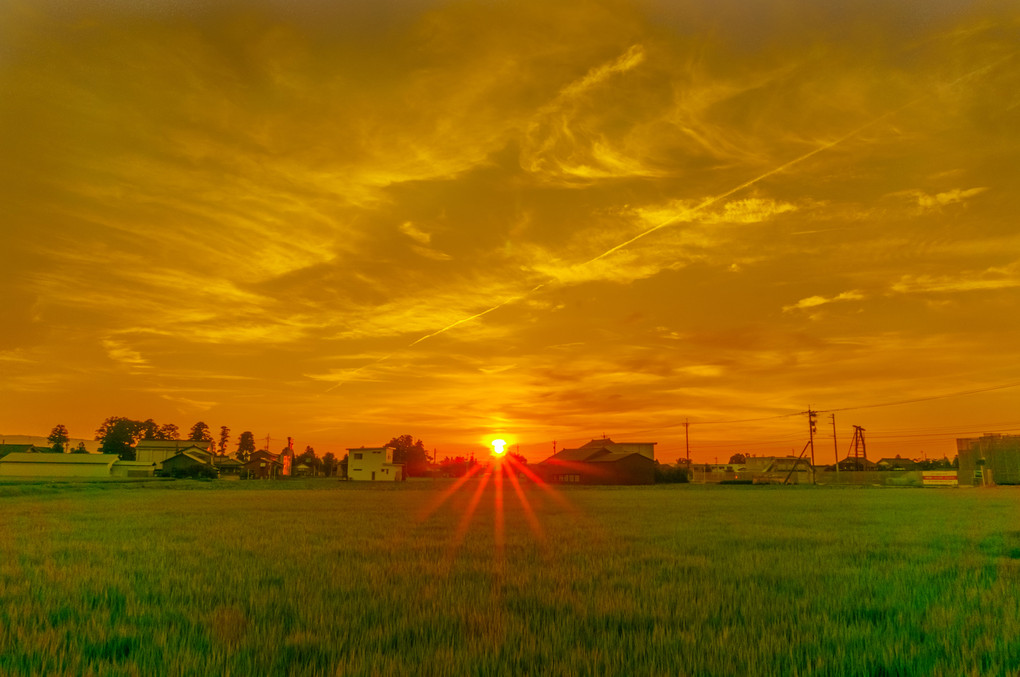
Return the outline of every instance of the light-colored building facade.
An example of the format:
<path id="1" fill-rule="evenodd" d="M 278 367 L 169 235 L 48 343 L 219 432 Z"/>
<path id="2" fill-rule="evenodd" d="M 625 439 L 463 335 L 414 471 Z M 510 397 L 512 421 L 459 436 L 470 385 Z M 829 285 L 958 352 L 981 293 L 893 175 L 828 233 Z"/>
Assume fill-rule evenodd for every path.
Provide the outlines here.
<path id="1" fill-rule="evenodd" d="M 157 468 L 161 467 L 163 462 L 178 454 L 187 452 L 203 454 L 205 458 L 211 458 L 213 443 L 208 442 L 189 440 L 141 440 L 135 444 L 135 460 L 138 461 L 155 463 Z"/>
<path id="2" fill-rule="evenodd" d="M 113 466 L 120 459 L 114 454 L 71 454 L 49 453 L 22 453 L 14 452 L 0 458 L 0 477 L 40 477 L 63 478 L 107 478 L 111 476 Z"/>
<path id="3" fill-rule="evenodd" d="M 960 485 L 971 486 L 1002 484 L 1015 485 L 1020 483 L 1020 435 L 986 434 L 978 438 L 965 438 L 957 439 L 958 460 L 958 480 Z"/>
<path id="4" fill-rule="evenodd" d="M 397 464 L 393 462 L 393 455 L 394 449 L 390 447 L 372 448 L 359 447 L 361 448 L 348 448 L 348 478 L 357 481 L 400 481 L 404 480 L 403 471 L 403 464 Z"/>
<path id="5" fill-rule="evenodd" d="M 111 474 L 114 477 L 129 478 L 141 478 L 154 476 L 156 464 L 151 462 L 138 461 L 116 460 L 111 469 Z"/>

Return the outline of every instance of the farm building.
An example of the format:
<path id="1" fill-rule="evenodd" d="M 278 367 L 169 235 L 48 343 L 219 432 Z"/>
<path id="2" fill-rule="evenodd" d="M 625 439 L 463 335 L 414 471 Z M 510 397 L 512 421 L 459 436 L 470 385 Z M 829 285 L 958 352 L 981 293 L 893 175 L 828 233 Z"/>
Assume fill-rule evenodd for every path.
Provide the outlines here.
<path id="1" fill-rule="evenodd" d="M 213 456 L 209 453 L 193 448 L 191 448 L 186 451 L 177 454 L 163 461 L 160 465 L 160 473 L 165 476 L 193 472 L 199 468 L 213 468 L 212 460 Z"/>
<path id="2" fill-rule="evenodd" d="M 11 453 L 52 453 L 51 447 L 42 447 L 32 444 L 5 444 L 0 444 L 0 458 Z"/>
<path id="3" fill-rule="evenodd" d="M 959 464 L 958 473 L 958 481 L 961 486 L 972 486 L 996 484 L 1020 484 L 1020 435 L 987 434 L 977 438 L 969 438 L 957 439 L 957 447 Z"/>
<path id="4" fill-rule="evenodd" d="M 135 460 L 155 463 L 157 468 L 161 468 L 165 460 L 182 453 L 195 452 L 211 456 L 212 450 L 212 442 L 189 440 L 141 440 L 135 444 Z"/>
<path id="5" fill-rule="evenodd" d="M 113 465 L 120 459 L 115 454 L 75 454 L 12 452 L 0 458 L 0 477 L 42 477 L 65 478 L 105 478 L 111 476 Z"/>
<path id="6" fill-rule="evenodd" d="M 137 461 L 117 460 L 113 465 L 111 469 L 111 476 L 115 477 L 130 478 L 152 477 L 155 473 L 156 464 L 151 462 Z"/>
<path id="7" fill-rule="evenodd" d="M 633 485 L 654 483 L 655 462 L 654 457 L 654 443 L 615 443 L 610 438 L 592 440 L 576 449 L 564 449 L 534 466 L 535 471 L 546 483 L 600 485 Z"/>
<path id="8" fill-rule="evenodd" d="M 393 462 L 393 447 L 369 448 L 361 447 L 359 448 L 348 448 L 348 478 L 357 481 L 400 481 L 404 480 L 403 471 L 403 464 L 397 464 Z"/>
<path id="9" fill-rule="evenodd" d="M 753 482 L 757 484 L 793 483 L 806 483 L 811 481 L 811 467 L 809 459 L 795 456 L 765 456 L 747 458 L 746 470 L 751 473 Z"/>
<path id="10" fill-rule="evenodd" d="M 878 460 L 875 464 L 877 470 L 913 470 L 917 468 L 918 464 L 914 461 L 910 459 L 904 459 L 897 455 L 896 457 L 884 458 Z"/>
<path id="11" fill-rule="evenodd" d="M 275 454 L 264 450 L 260 450 L 252 453 L 248 461 L 244 463 L 242 473 L 246 473 L 248 478 L 257 479 L 271 479 L 280 477 L 282 475 L 283 465 Z"/>
<path id="12" fill-rule="evenodd" d="M 226 455 L 217 455 L 212 457 L 213 464 L 216 468 L 221 476 L 229 475 L 234 476 L 239 475 L 244 466 L 243 462 L 232 456 Z"/>

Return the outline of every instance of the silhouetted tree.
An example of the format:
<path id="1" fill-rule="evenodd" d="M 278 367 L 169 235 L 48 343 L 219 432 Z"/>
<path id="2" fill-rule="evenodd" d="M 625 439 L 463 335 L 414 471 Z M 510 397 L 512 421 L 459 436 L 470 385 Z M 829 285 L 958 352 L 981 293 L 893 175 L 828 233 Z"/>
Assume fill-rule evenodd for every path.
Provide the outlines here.
<path id="1" fill-rule="evenodd" d="M 310 446 L 306 446 L 306 450 L 296 457 L 294 461 L 294 465 L 295 467 L 303 463 L 309 467 L 313 476 L 317 475 L 322 465 L 322 461 L 317 456 L 314 448 Z"/>
<path id="2" fill-rule="evenodd" d="M 673 466 L 665 465 L 655 462 L 654 469 L 654 479 L 655 483 L 685 483 L 689 482 L 689 477 L 686 466 Z"/>
<path id="3" fill-rule="evenodd" d="M 201 421 L 199 421 L 193 425 L 190 431 L 188 440 L 193 441 L 197 441 L 212 442 L 212 437 L 207 424 Z"/>
<path id="4" fill-rule="evenodd" d="M 322 459 L 322 463 L 324 476 L 329 477 L 333 476 L 335 473 L 338 465 L 338 461 L 335 455 L 331 452 L 327 452 Z"/>
<path id="5" fill-rule="evenodd" d="M 70 440 L 67 428 L 63 424 L 59 424 L 53 428 L 47 439 L 51 443 L 53 452 L 62 453 L 66 450 L 66 445 Z"/>
<path id="6" fill-rule="evenodd" d="M 161 440 L 177 440 L 180 438 L 179 429 L 176 424 L 169 423 L 160 426 L 154 439 Z"/>
<path id="7" fill-rule="evenodd" d="M 141 439 L 150 440 L 159 439 L 159 425 L 152 419 L 150 418 L 140 423 L 140 429 Z"/>
<path id="8" fill-rule="evenodd" d="M 468 459 L 462 456 L 452 458 L 446 457 L 439 463 L 441 475 L 448 477 L 462 477 L 469 469 L 473 464 L 472 459 Z"/>
<path id="9" fill-rule="evenodd" d="M 515 461 L 522 466 L 526 466 L 528 462 L 526 458 L 522 455 L 518 453 L 511 452 L 506 455 Z"/>
<path id="10" fill-rule="evenodd" d="M 741 453 L 734 453 L 730 458 L 728 462 L 731 464 L 742 464 L 746 463 L 746 456 Z"/>
<path id="11" fill-rule="evenodd" d="M 217 449 L 218 454 L 225 455 L 227 446 L 229 441 L 230 428 L 224 425 L 220 429 L 219 439 Z"/>
<path id="12" fill-rule="evenodd" d="M 338 476 L 345 479 L 348 477 L 348 454 L 345 454 L 338 464 Z"/>
<path id="13" fill-rule="evenodd" d="M 143 437 L 143 422 L 116 416 L 107 418 L 97 431 L 95 439 L 102 442 L 100 453 L 117 454 L 122 460 L 135 460 L 134 444 Z"/>
<path id="14" fill-rule="evenodd" d="M 245 431 L 239 436 L 238 447 L 235 455 L 240 461 L 245 462 L 249 461 L 251 455 L 256 449 L 253 433 L 249 431 Z"/>
<path id="15" fill-rule="evenodd" d="M 83 441 L 79 441 L 77 447 L 70 452 L 76 454 L 85 453 L 89 453 Z"/>
<path id="16" fill-rule="evenodd" d="M 428 469 L 428 456 L 423 443 L 420 439 L 416 441 L 409 435 L 403 435 L 392 439 L 385 445 L 394 448 L 394 463 L 400 463 L 404 465 L 404 476 L 409 477 L 417 477 L 424 476 Z"/>

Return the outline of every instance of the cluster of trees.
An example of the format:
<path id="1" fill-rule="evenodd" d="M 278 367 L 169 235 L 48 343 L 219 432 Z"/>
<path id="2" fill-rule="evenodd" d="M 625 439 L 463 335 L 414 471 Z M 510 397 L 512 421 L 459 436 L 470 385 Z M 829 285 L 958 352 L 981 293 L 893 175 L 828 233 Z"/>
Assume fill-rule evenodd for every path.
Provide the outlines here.
<path id="1" fill-rule="evenodd" d="M 293 466 L 294 469 L 303 464 L 308 466 L 311 475 L 316 476 L 323 476 L 327 477 L 338 476 L 340 470 L 346 472 L 346 455 L 342 461 L 335 456 L 332 452 L 328 452 L 320 458 L 312 446 L 306 446 L 305 450 L 300 454 L 296 455 L 294 459 Z M 287 451 L 285 447 L 280 453 Z"/>
<path id="2" fill-rule="evenodd" d="M 117 416 L 107 418 L 95 432 L 95 439 L 101 442 L 100 452 L 117 455 L 124 460 L 135 460 L 134 446 L 141 440 L 182 440 L 180 428 L 172 423 L 160 425 L 151 418 L 143 421 Z M 435 453 L 430 457 L 421 439 L 405 434 L 391 439 L 386 446 L 394 447 L 394 462 L 403 464 L 406 477 L 421 477 L 429 475 L 435 459 Z M 348 455 L 338 458 L 331 451 L 320 457 L 310 445 L 302 453 L 295 456 L 294 467 L 305 464 L 313 475 L 346 476 Z M 227 455 L 230 442 L 230 428 L 222 425 L 215 440 L 209 425 L 199 420 L 189 429 L 185 440 L 214 444 L 215 451 L 221 455 Z M 439 465 L 441 473 L 448 476 L 461 476 L 478 461 L 473 458 L 456 457 L 444 459 Z M 238 436 L 234 457 L 243 462 L 248 462 L 257 449 L 254 434 L 250 431 L 244 431 Z M 48 439 L 54 452 L 65 453 L 70 439 L 66 426 L 59 424 L 52 429 Z M 523 464 L 527 462 L 523 455 L 509 454 Z M 74 452 L 88 453 L 82 442 Z M 284 448 L 281 453 L 289 450 Z"/>
<path id="3" fill-rule="evenodd" d="M 134 460 L 134 445 L 141 440 L 181 440 L 179 427 L 172 423 L 159 425 L 152 419 L 140 421 L 123 417 L 113 416 L 107 418 L 95 432 L 95 439 L 101 442 L 100 453 L 117 454 L 121 459 Z M 188 434 L 187 440 L 200 441 L 209 443 L 213 441 L 209 427 L 205 422 L 199 421 L 192 426 Z M 223 453 L 229 438 L 229 427 L 221 426 L 219 449 Z"/>
<path id="4" fill-rule="evenodd" d="M 385 446 L 394 447 L 394 456 L 393 463 L 404 464 L 404 474 L 408 477 L 422 477 L 428 475 L 430 459 L 421 439 L 416 440 L 410 435 L 405 434 L 391 439 Z"/>

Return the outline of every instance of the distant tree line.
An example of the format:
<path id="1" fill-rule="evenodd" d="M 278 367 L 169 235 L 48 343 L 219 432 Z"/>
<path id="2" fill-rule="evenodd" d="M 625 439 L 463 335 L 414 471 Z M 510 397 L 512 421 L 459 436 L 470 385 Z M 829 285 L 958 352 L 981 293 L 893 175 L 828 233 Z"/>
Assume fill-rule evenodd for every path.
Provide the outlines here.
<path id="1" fill-rule="evenodd" d="M 135 446 L 141 440 L 182 440 L 179 426 L 171 423 L 161 425 L 152 419 L 140 420 L 117 416 L 107 418 L 95 432 L 95 440 L 100 442 L 100 453 L 113 454 L 124 460 L 135 460 Z M 404 464 L 406 474 L 411 477 L 426 476 L 430 469 L 430 460 L 423 442 L 407 434 L 390 439 L 387 445 L 394 448 L 394 462 Z M 312 446 L 306 446 L 302 453 L 295 455 L 293 467 L 307 466 L 309 474 L 316 476 L 347 476 L 347 454 L 340 458 L 330 451 L 320 457 Z M 208 423 L 197 421 L 189 430 L 185 440 L 199 442 L 213 447 L 214 452 L 220 455 L 229 455 L 230 427 L 221 425 L 215 441 Z M 248 462 L 257 449 L 254 433 L 245 430 L 238 436 L 233 456 L 242 462 Z M 65 424 L 57 424 L 48 437 L 53 453 L 67 453 L 70 436 Z M 73 453 L 88 453 L 81 441 Z M 290 450 L 284 447 L 282 453 Z"/>

